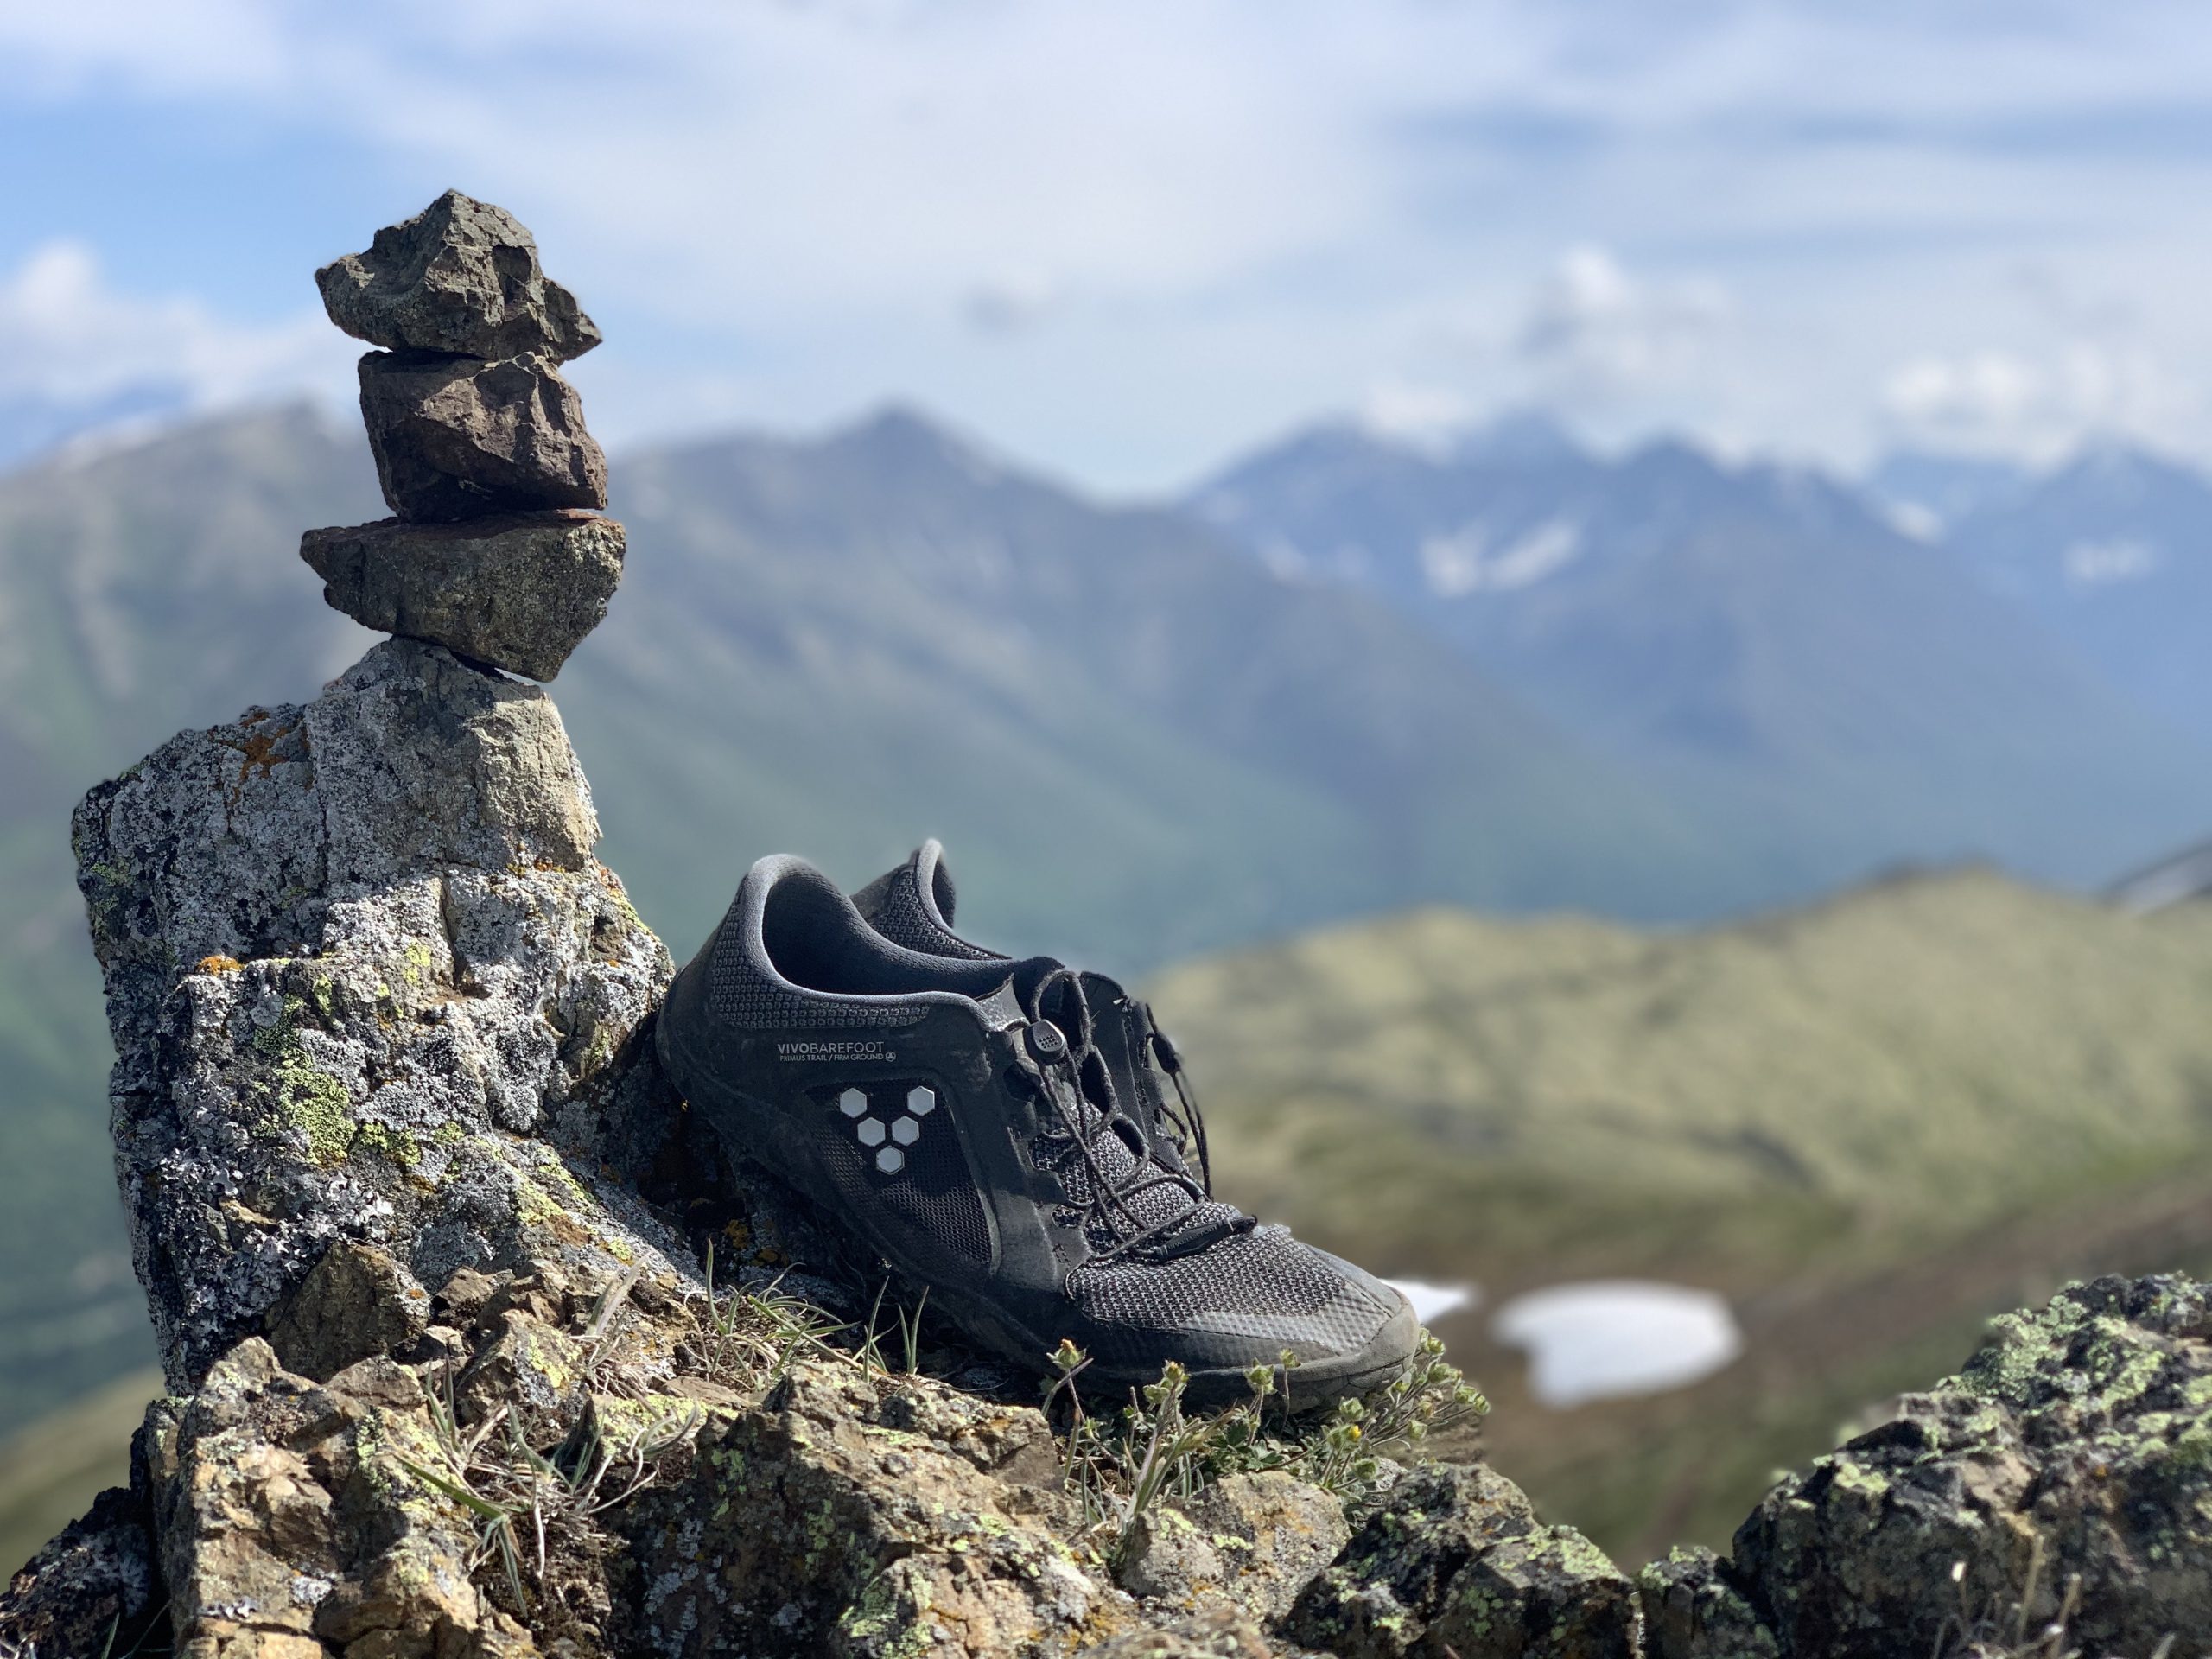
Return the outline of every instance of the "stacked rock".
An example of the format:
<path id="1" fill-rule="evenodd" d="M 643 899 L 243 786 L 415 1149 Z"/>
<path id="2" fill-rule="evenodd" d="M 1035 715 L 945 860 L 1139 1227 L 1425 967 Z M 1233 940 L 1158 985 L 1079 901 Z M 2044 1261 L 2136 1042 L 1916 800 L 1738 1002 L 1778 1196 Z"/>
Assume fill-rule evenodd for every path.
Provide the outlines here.
<path id="1" fill-rule="evenodd" d="M 531 234 L 505 210 L 450 190 L 416 217 L 378 232 L 368 251 L 339 259 L 315 273 L 328 315 L 345 331 L 377 346 L 359 363 L 362 410 L 385 498 L 397 517 L 364 525 L 308 531 L 301 556 L 324 579 L 327 602 L 370 628 L 437 643 L 471 660 L 547 681 L 601 619 L 620 577 L 626 544 L 620 524 L 594 512 L 606 505 L 606 460 L 585 427 L 579 398 L 556 367 L 601 343 L 601 333 L 567 289 L 544 276 Z"/>

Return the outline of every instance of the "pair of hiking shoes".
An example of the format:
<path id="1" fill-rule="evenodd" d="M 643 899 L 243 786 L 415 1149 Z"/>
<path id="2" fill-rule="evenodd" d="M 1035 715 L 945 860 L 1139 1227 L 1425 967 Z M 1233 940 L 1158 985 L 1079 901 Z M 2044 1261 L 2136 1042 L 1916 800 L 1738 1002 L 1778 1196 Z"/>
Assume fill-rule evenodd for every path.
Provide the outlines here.
<path id="1" fill-rule="evenodd" d="M 1089 1378 L 1112 1387 L 1152 1382 L 1171 1359 L 1187 1369 L 1194 1401 L 1241 1394 L 1251 1369 L 1296 1358 L 1284 1376 L 1294 1410 L 1318 1406 L 1387 1383 L 1405 1365 L 1420 1336 L 1412 1306 L 1389 1285 L 1213 1198 L 1202 1122 L 1190 1103 L 1179 1058 L 1144 1005 L 1110 979 L 1042 957 L 1009 959 L 953 932 L 954 890 L 935 841 L 851 898 L 800 859 L 769 856 L 751 868 L 723 921 L 671 985 L 656 1039 L 664 1066 L 690 1103 L 736 1149 L 788 1182 L 860 1237 L 972 1339 L 1025 1370 L 1041 1370 L 1063 1340 L 1090 1356 Z"/>

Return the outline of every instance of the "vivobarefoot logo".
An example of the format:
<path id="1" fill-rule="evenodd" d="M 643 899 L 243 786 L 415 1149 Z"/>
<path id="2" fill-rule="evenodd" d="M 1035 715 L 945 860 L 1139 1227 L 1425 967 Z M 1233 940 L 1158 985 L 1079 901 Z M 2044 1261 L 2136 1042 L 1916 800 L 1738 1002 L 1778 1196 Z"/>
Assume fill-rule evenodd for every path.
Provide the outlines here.
<path id="1" fill-rule="evenodd" d="M 780 1062 L 893 1062 L 897 1058 L 881 1039 L 843 1041 L 779 1041 L 776 1046 Z"/>

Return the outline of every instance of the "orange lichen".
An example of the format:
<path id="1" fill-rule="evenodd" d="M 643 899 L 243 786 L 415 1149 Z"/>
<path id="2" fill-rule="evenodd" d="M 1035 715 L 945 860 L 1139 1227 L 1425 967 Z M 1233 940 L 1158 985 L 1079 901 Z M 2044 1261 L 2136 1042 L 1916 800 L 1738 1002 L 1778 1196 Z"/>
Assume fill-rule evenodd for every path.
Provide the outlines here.
<path id="1" fill-rule="evenodd" d="M 239 747 L 243 758 L 238 778 L 239 783 L 244 783 L 257 766 L 264 778 L 271 775 L 276 766 L 287 758 L 276 753 L 283 741 L 296 728 L 289 725 L 279 725 L 263 730 L 256 730 L 248 734 Z"/>
<path id="2" fill-rule="evenodd" d="M 243 971 L 243 964 L 237 959 L 224 955 L 212 955 L 201 959 L 197 964 L 196 971 L 200 973 L 221 975 L 234 974 Z"/>

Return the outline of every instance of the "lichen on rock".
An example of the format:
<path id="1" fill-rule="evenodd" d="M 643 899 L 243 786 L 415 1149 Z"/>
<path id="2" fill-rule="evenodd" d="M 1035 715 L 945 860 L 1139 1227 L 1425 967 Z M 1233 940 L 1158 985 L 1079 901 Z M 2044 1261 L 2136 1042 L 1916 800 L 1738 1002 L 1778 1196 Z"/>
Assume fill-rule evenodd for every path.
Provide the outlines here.
<path id="1" fill-rule="evenodd" d="M 1441 1467 L 1408 1476 L 1377 1498 L 1335 1562 L 1308 1582 L 1283 1623 L 1293 1639 L 1348 1659 L 1397 1659 L 1403 1655 L 1456 1653 L 1463 1659 L 1638 1659 L 1641 1616 L 1631 1584 L 1601 1552 L 1570 1528 L 1543 1525 L 1518 1487 L 1485 1467 Z"/>
<path id="2" fill-rule="evenodd" d="M 2039 1630 L 2064 1614 L 2069 1639 L 2090 1653 L 2148 1653 L 2169 1635 L 2185 1644 L 2212 1633 L 2212 1289 L 2167 1275 L 2069 1286 L 2041 1309 L 1999 1318 L 1988 1343 L 1958 1375 L 1903 1402 L 1897 1416 L 1777 1485 L 1736 1535 L 1734 1570 L 1788 1654 L 1878 1659 L 1925 1654 L 1945 1630 Z"/>

